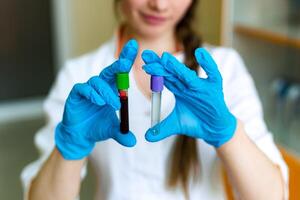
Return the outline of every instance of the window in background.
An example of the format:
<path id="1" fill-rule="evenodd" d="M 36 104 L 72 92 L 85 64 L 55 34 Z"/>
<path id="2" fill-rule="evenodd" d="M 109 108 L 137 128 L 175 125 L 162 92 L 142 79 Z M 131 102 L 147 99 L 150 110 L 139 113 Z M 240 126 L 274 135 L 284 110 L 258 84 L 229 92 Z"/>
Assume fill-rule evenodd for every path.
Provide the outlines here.
<path id="1" fill-rule="evenodd" d="M 51 2 L 48 0 L 9 0 L 1 2 L 0 11 L 0 100 L 14 100 L 28 97 L 46 95 L 53 80 L 54 72 L 54 61 L 52 49 L 52 34 L 50 10 Z"/>

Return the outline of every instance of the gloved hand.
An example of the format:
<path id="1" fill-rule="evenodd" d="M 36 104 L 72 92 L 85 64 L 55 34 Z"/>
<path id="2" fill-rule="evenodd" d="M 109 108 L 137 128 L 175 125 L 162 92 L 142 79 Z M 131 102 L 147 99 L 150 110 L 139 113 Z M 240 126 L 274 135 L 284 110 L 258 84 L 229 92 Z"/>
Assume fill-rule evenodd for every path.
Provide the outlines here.
<path id="1" fill-rule="evenodd" d="M 122 50 L 118 60 L 111 65 L 107 67 L 97 76 L 93 77 L 84 83 L 75 84 L 66 101 L 64 111 L 62 122 L 59 123 L 55 131 L 55 142 L 58 149 L 65 159 L 72 160 L 82 159 L 90 154 L 97 141 L 101 141 L 112 138 L 124 146 L 131 147 L 136 144 L 136 139 L 133 133 L 123 134 L 119 131 L 120 122 L 116 115 L 116 110 L 120 110 L 120 103 L 115 83 L 115 74 L 121 72 L 129 72 L 137 55 L 138 49 L 138 43 L 134 40 L 130 40 L 124 47 Z"/>
<path id="2" fill-rule="evenodd" d="M 165 85 L 175 96 L 176 101 L 174 109 L 169 116 L 158 124 L 147 131 L 145 137 L 147 141 L 153 142 L 161 140 L 172 135 L 183 134 L 188 136 L 202 139 L 215 147 L 219 147 L 225 143 L 233 137 L 236 128 L 237 122 L 236 118 L 232 115 L 225 104 L 222 88 L 222 78 L 213 59 L 206 50 L 202 48 L 198 48 L 195 52 L 195 56 L 198 63 L 207 73 L 208 78 L 204 79 L 198 77 L 195 71 L 191 70 L 169 53 L 164 53 L 160 59 L 153 51 L 145 50 L 142 55 L 145 64 L 142 68 L 149 74 L 163 76 Z"/>

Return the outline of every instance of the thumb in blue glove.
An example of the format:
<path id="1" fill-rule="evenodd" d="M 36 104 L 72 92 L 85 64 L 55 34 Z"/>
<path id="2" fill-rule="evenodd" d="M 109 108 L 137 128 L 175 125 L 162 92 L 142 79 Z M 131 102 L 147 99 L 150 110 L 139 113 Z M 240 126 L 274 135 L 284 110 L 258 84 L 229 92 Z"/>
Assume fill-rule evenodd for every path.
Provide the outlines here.
<path id="1" fill-rule="evenodd" d="M 138 49 L 138 43 L 134 40 L 130 40 L 124 47 L 120 55 L 119 59 L 110 66 L 105 68 L 98 76 L 93 77 L 85 83 L 75 84 L 66 101 L 62 122 L 59 123 L 55 131 L 55 140 L 56 146 L 64 158 L 70 160 L 76 160 L 84 158 L 90 154 L 96 142 L 105 140 L 112 138 L 122 145 L 129 147 L 136 145 L 136 139 L 132 132 L 126 134 L 122 134 L 119 129 L 120 123 L 116 115 L 116 110 L 120 109 L 120 103 L 115 86 L 115 74 L 121 72 L 129 72 L 137 55 Z"/>
<path id="2" fill-rule="evenodd" d="M 222 88 L 222 78 L 216 64 L 213 59 L 206 50 L 202 48 L 198 48 L 195 52 L 195 56 L 198 63 L 205 71 L 208 77 L 205 79 L 198 77 L 195 71 L 191 70 L 169 53 L 164 53 L 160 59 L 153 51 L 147 50 L 143 52 L 142 57 L 146 65 L 142 68 L 150 75 L 156 75 L 164 77 L 165 86 L 175 95 L 175 107 L 169 116 L 160 123 L 148 130 L 145 136 L 147 141 L 152 142 L 156 142 L 173 135 L 183 134 L 192 137 L 202 139 L 215 147 L 219 147 L 231 139 L 234 134 L 236 128 L 237 120 L 229 111 L 225 103 Z"/>

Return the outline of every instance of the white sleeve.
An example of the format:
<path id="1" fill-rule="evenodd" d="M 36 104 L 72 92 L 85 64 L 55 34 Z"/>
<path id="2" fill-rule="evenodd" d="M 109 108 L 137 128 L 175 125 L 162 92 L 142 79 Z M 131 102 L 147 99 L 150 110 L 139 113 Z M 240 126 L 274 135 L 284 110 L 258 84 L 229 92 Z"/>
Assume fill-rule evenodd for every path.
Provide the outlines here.
<path id="1" fill-rule="evenodd" d="M 62 118 L 65 101 L 75 82 L 74 74 L 72 74 L 71 68 L 73 64 L 69 61 L 62 69 L 59 73 L 54 84 L 51 89 L 49 94 L 44 103 L 44 110 L 46 117 L 46 122 L 47 124 L 36 133 L 34 140 L 35 145 L 39 151 L 40 158 L 26 166 L 22 171 L 21 175 L 21 179 L 24 193 L 24 198 L 26 198 L 30 184 L 34 177 L 36 176 L 43 164 L 47 159 L 51 153 L 54 147 L 54 130 L 56 126 L 61 120 Z M 84 177 L 86 173 L 86 167 L 84 167 L 82 171 L 82 177 Z"/>
<path id="2" fill-rule="evenodd" d="M 281 171 L 285 186 L 285 199 L 288 199 L 288 169 L 286 164 L 282 156 L 274 142 L 272 134 L 268 130 L 265 124 L 263 117 L 263 113 L 261 104 L 253 81 L 251 76 L 247 70 L 241 58 L 237 52 L 233 50 L 229 50 L 230 52 L 227 59 L 226 63 L 224 66 L 229 68 L 224 69 L 224 74 L 227 69 L 226 75 L 223 81 L 224 92 L 225 100 L 230 110 L 237 118 L 243 122 L 246 131 L 248 135 L 252 140 L 265 155 L 273 162 L 278 165 Z"/>

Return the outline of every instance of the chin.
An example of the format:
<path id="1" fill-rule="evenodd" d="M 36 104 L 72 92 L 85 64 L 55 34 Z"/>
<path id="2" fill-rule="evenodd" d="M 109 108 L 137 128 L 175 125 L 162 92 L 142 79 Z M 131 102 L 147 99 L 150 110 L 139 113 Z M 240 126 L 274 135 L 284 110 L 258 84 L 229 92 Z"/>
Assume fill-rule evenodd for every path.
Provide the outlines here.
<path id="1" fill-rule="evenodd" d="M 169 30 L 167 26 L 157 26 L 145 24 L 143 24 L 139 26 L 136 29 L 136 30 L 141 36 L 149 38 L 154 38 L 160 36 L 165 33 L 165 32 Z"/>

